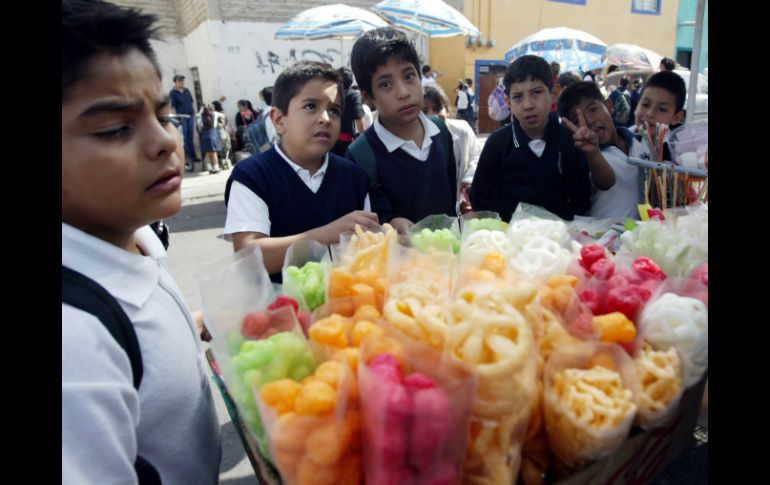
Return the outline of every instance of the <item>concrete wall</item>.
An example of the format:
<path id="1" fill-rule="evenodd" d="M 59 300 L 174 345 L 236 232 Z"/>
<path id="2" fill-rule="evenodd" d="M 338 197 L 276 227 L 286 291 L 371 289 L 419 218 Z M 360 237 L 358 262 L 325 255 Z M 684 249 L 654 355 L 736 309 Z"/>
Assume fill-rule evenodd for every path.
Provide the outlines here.
<path id="1" fill-rule="evenodd" d="M 341 0 L 337 1 L 321 0 L 217 0 L 221 5 L 222 20 L 242 22 L 250 21 L 261 22 L 285 22 L 298 13 L 309 8 L 337 3 L 343 3 L 349 6 L 367 9 L 380 1 L 378 0 Z"/>
<path id="2" fill-rule="evenodd" d="M 697 10 L 697 0 L 681 0 L 677 18 L 676 48 L 678 49 L 694 51 L 693 46 L 695 30 L 694 24 Z M 708 66 L 708 1 L 706 0 L 705 5 L 699 69 L 701 71 Z"/>

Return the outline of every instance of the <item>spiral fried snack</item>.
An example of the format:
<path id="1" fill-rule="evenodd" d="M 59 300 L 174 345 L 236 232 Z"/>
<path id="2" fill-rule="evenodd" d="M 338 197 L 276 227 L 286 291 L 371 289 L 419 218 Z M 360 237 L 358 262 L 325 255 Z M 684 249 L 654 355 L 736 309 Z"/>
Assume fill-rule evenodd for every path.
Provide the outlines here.
<path id="1" fill-rule="evenodd" d="M 590 461 L 609 455 L 619 447 L 628 435 L 637 410 L 638 386 L 634 363 L 620 347 L 614 344 L 581 344 L 563 350 L 559 349 L 552 356 L 545 368 L 545 421 L 549 444 L 560 461 L 561 469 L 566 473 L 576 470 Z M 569 354 L 576 349 L 578 356 Z M 585 351 L 584 356 L 579 356 L 580 351 Z"/>
<path id="2" fill-rule="evenodd" d="M 650 343 L 646 343 L 636 358 L 637 372 L 641 386 L 638 412 L 636 421 L 642 428 L 647 429 L 664 424 L 678 404 L 683 391 L 682 380 L 682 369 L 681 360 L 674 346 L 665 351 L 654 350 Z"/>
<path id="3" fill-rule="evenodd" d="M 464 288 L 448 306 L 453 318 L 446 332 L 445 349 L 459 360 L 471 365 L 479 377 L 474 405 L 470 439 L 464 471 L 464 482 L 479 484 L 511 483 L 518 472 L 520 457 L 519 443 L 526 427 L 537 393 L 535 347 L 530 325 L 522 314 L 523 308 L 535 298 L 536 290 L 532 285 L 521 284 L 513 286 L 492 289 L 486 286 Z"/>

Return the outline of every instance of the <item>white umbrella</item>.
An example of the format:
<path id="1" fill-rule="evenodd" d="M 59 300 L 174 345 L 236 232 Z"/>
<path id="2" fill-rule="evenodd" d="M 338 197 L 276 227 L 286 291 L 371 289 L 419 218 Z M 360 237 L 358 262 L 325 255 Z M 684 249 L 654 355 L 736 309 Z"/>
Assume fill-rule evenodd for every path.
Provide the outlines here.
<path id="1" fill-rule="evenodd" d="M 396 26 L 405 28 L 432 37 L 446 37 L 460 35 L 480 37 L 482 33 L 463 14 L 441 0 L 384 0 L 373 6 L 372 10 Z"/>
<path id="2" fill-rule="evenodd" d="M 537 55 L 550 62 L 556 62 L 560 64 L 563 71 L 585 71 L 594 69 L 603 66 L 601 59 L 608 45 L 596 37 L 584 31 L 563 27 L 543 29 L 521 40 L 512 46 L 505 54 L 505 60 L 511 62 L 524 55 Z"/>
<path id="3" fill-rule="evenodd" d="M 602 58 L 602 62 L 608 65 L 613 64 L 618 66 L 622 70 L 649 70 L 656 71 L 663 56 L 651 50 L 632 44 L 621 44 L 613 44 L 607 48 Z"/>
<path id="4" fill-rule="evenodd" d="M 300 39 L 349 39 L 354 38 L 366 31 L 389 25 L 376 14 L 366 10 L 349 6 L 344 4 L 334 4 L 309 9 L 301 12 L 295 16 L 275 32 L 275 39 L 295 40 Z"/>

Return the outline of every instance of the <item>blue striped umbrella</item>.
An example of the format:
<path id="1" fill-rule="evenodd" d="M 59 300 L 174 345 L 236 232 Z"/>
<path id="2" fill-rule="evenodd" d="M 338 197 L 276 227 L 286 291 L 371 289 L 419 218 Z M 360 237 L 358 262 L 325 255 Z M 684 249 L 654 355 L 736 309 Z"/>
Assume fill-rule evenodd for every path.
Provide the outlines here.
<path id="1" fill-rule="evenodd" d="M 395 25 L 432 37 L 446 37 L 460 35 L 475 37 L 481 37 L 480 31 L 461 13 L 441 0 L 384 0 L 372 7 L 372 10 Z"/>
<path id="2" fill-rule="evenodd" d="M 561 71 L 587 71 L 603 66 L 602 57 L 608 47 L 604 42 L 592 35 L 582 31 L 563 27 L 544 29 L 521 40 L 508 50 L 505 54 L 505 61 L 512 62 L 524 55 L 536 55 L 542 57 L 549 62 L 558 62 L 561 66 Z"/>
<path id="3" fill-rule="evenodd" d="M 366 31 L 380 27 L 384 27 L 388 25 L 383 19 L 369 11 L 342 4 L 335 4 L 308 9 L 301 12 L 279 28 L 274 37 L 278 39 L 290 40 L 305 39 L 313 40 L 318 39 L 337 39 L 354 38 Z"/>

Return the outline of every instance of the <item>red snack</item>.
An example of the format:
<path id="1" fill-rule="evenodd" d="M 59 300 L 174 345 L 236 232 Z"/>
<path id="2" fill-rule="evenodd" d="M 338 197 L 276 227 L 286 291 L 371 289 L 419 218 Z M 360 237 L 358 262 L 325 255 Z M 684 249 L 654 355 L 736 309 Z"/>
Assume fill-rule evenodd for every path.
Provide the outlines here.
<path id="1" fill-rule="evenodd" d="M 299 309 L 298 303 L 292 298 L 288 296 L 284 295 L 280 295 L 268 306 L 268 310 L 277 310 L 277 309 L 285 306 L 289 306 L 293 307 L 295 313 L 297 313 Z"/>
<path id="2" fill-rule="evenodd" d="M 571 320 L 568 326 L 570 333 L 576 336 L 588 336 L 594 334 L 595 332 L 592 321 L 592 317 L 590 314 L 584 313 Z"/>
<path id="3" fill-rule="evenodd" d="M 297 318 L 304 333 L 307 338 L 308 335 L 308 331 L 311 324 L 311 313 L 303 311 L 297 311 Z"/>
<path id="4" fill-rule="evenodd" d="M 664 280 L 668 277 L 655 262 L 649 258 L 645 257 L 638 257 L 632 264 L 632 269 L 645 280 L 652 279 L 660 280 L 660 281 Z"/>
<path id="5" fill-rule="evenodd" d="M 590 268 L 589 272 L 596 277 L 602 280 L 606 280 L 613 276 L 615 270 L 615 266 L 614 262 L 606 258 L 601 258 L 593 263 Z"/>
<path id="6" fill-rule="evenodd" d="M 586 289 L 578 292 L 578 298 L 588 307 L 591 312 L 595 315 L 603 314 L 603 306 L 602 300 L 600 296 L 596 291 L 590 289 Z"/>
<path id="7" fill-rule="evenodd" d="M 261 312 L 250 312 L 245 315 L 241 329 L 241 334 L 246 337 L 262 338 L 269 327 L 270 321 L 270 317 L 268 314 Z"/>
<path id="8" fill-rule="evenodd" d="M 582 247 L 580 252 L 581 256 L 580 263 L 586 270 L 589 270 L 592 264 L 598 260 L 606 257 L 605 251 L 603 247 L 595 244 L 589 244 Z"/>
<path id="9" fill-rule="evenodd" d="M 622 287 L 615 287 L 610 289 L 607 294 L 607 313 L 616 312 L 620 312 L 633 322 L 635 321 L 638 312 L 643 302 L 643 299 L 640 293 L 639 287 L 633 285 Z"/>
<path id="10" fill-rule="evenodd" d="M 689 277 L 691 279 L 699 281 L 707 287 L 708 285 L 708 263 L 703 263 L 692 271 Z"/>

